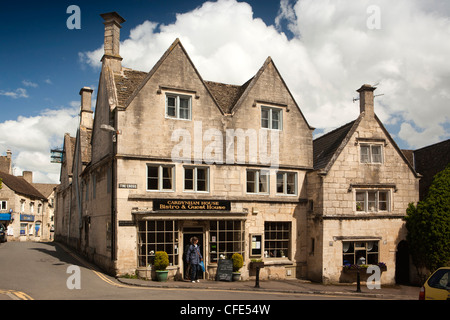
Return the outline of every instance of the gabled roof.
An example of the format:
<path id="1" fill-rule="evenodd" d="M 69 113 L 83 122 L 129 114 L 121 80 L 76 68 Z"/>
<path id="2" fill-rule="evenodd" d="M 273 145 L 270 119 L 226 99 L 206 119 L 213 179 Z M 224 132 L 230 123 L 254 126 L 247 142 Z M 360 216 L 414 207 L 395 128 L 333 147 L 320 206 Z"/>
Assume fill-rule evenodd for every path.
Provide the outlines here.
<path id="1" fill-rule="evenodd" d="M 341 147 L 345 146 L 346 142 L 344 142 L 345 138 L 349 136 L 349 133 L 353 127 L 356 121 L 355 120 L 340 127 L 318 138 L 313 141 L 313 155 L 314 169 L 317 170 L 326 168 L 332 159 L 334 160 L 336 157 L 337 150 Z"/>
<path id="2" fill-rule="evenodd" d="M 58 186 L 58 184 L 54 184 L 38 183 L 32 183 L 33 187 L 39 191 L 44 197 L 48 199 L 48 198 L 56 187 Z"/>
<path id="3" fill-rule="evenodd" d="M 3 184 L 8 186 L 8 187 L 15 192 L 32 198 L 45 200 L 47 198 L 43 195 L 35 188 L 29 183 L 21 177 L 11 175 L 4 172 L 0 172 L 0 179 L 2 179 Z"/>
<path id="4" fill-rule="evenodd" d="M 308 123 L 301 111 L 278 70 L 270 57 L 267 58 L 265 62 L 256 75 L 242 85 L 235 85 L 203 80 L 201 76 L 178 38 L 177 38 L 154 66 L 148 73 L 125 68 L 122 68 L 122 73 L 114 73 L 114 79 L 117 95 L 118 104 L 125 109 L 158 69 L 176 46 L 179 46 L 184 53 L 191 64 L 197 75 L 202 82 L 222 114 L 233 114 L 236 109 L 240 106 L 252 88 L 257 82 L 261 75 L 266 69 L 268 65 L 272 64 L 278 74 L 286 89 L 302 115 L 303 119 L 310 129 L 314 129 Z"/>
<path id="5" fill-rule="evenodd" d="M 318 138 L 313 141 L 313 152 L 314 170 L 321 170 L 322 174 L 327 174 L 345 146 L 346 146 L 351 137 L 358 127 L 365 114 L 363 111 L 357 119 L 338 128 Z M 416 177 L 420 177 L 405 155 L 396 143 L 377 116 L 375 114 L 375 119 L 393 147 L 396 149 L 399 155 L 409 167 L 410 169 Z"/>

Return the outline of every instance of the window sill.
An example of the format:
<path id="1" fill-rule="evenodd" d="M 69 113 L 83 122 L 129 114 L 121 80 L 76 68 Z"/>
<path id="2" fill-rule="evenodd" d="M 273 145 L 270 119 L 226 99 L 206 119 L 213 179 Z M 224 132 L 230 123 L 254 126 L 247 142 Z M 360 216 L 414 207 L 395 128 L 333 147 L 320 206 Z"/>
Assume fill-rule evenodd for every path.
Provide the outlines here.
<path id="1" fill-rule="evenodd" d="M 286 265 L 292 265 L 295 263 L 288 258 L 270 258 L 270 260 L 265 260 L 268 258 L 264 259 L 263 258 L 264 266 L 269 266 Z"/>

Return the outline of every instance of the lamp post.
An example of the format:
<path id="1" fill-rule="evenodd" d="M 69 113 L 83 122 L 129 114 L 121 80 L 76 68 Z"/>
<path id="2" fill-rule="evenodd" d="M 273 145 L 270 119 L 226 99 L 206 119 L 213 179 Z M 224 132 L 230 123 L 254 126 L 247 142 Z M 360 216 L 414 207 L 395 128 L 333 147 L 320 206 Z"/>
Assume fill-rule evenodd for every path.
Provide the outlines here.
<path id="1" fill-rule="evenodd" d="M 357 272 L 357 287 L 356 292 L 360 293 L 361 292 L 360 279 L 360 266 L 365 264 L 365 260 L 366 261 L 364 257 L 360 257 L 357 262 L 357 267 L 358 265 Z"/>

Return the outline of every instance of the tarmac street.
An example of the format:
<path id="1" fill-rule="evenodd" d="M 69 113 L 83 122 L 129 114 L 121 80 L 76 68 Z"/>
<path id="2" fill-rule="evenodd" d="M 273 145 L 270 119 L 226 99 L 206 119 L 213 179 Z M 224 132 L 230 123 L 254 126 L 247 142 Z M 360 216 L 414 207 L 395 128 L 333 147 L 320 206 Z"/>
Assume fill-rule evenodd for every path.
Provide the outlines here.
<path id="1" fill-rule="evenodd" d="M 179 281 L 156 282 L 139 279 L 115 278 L 106 274 L 77 254 L 60 244 L 53 242 L 46 243 L 34 242 L 8 242 L 0 244 L 0 300 L 160 300 L 175 301 L 192 300 L 197 301 L 206 300 L 237 301 L 242 300 L 255 301 L 280 300 L 278 301 L 298 300 L 418 300 L 419 287 L 405 286 L 381 287 L 381 289 L 370 290 L 362 285 L 362 293 L 356 293 L 356 285 L 323 285 L 304 280 L 260 281 L 260 288 L 255 288 L 255 281 L 226 282 L 222 281 L 210 281 L 204 280 L 199 283 Z M 254 303 L 250 308 L 236 307 L 235 312 L 256 310 Z M 225 304 L 222 309 L 215 309 L 225 312 Z M 233 307 L 228 307 L 227 311 L 232 311 Z M 184 311 L 189 312 L 190 308 Z"/>

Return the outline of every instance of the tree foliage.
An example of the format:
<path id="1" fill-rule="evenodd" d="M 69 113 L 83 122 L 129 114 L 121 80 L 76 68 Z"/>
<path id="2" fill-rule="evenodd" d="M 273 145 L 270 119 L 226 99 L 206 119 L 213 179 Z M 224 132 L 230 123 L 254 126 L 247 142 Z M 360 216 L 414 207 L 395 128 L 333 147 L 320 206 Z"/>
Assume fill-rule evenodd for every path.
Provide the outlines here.
<path id="1" fill-rule="evenodd" d="M 408 231 L 407 237 L 413 262 L 419 270 L 425 268 L 431 272 L 440 267 L 448 265 L 450 261 L 450 163 L 444 170 L 436 174 L 430 187 L 426 198 L 418 203 L 416 207 L 412 202 L 407 209 L 406 223 L 406 227 Z"/>

